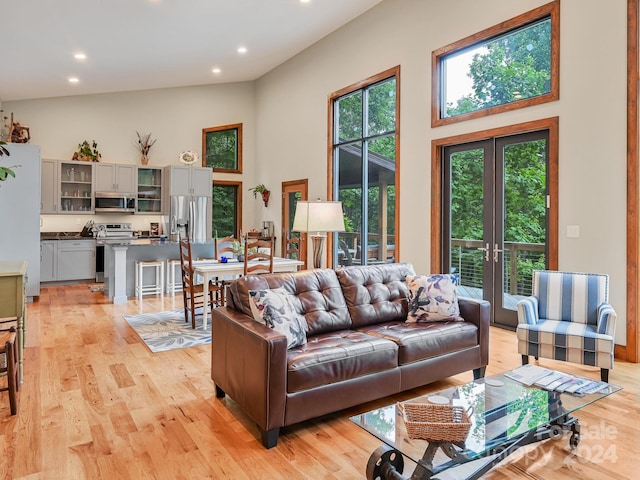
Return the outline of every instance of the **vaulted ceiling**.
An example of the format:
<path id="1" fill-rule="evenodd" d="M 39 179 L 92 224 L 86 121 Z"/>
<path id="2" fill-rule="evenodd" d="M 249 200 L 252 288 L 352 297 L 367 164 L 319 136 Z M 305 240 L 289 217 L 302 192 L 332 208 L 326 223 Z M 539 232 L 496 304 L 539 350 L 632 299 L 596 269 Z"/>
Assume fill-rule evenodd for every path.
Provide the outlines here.
<path id="1" fill-rule="evenodd" d="M 0 100 L 6 101 L 37 98 L 233 82 L 251 81 L 256 79 L 374 6 L 382 0 L 44 0 L 0 0 Z M 85 59 L 74 59 L 75 54 L 85 54 Z M 247 48 L 245 53 L 238 53 L 241 47 Z"/>

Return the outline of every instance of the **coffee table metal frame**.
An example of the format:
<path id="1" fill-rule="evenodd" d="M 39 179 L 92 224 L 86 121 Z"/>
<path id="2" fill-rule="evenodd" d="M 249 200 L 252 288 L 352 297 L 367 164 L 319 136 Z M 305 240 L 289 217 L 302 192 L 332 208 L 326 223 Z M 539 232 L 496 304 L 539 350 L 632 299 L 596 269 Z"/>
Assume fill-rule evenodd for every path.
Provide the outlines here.
<path id="1" fill-rule="evenodd" d="M 457 443 L 420 440 L 397 439 L 395 434 L 379 431 L 375 425 L 367 424 L 366 415 L 386 409 L 397 408 L 395 404 L 352 417 L 352 421 L 386 443 L 372 453 L 366 467 L 366 479 L 396 480 L 407 479 L 403 476 L 405 456 L 415 462 L 416 466 L 410 478 L 412 480 L 427 480 L 444 471 L 474 461 L 474 470 L 464 478 L 468 480 L 478 479 L 507 457 L 522 447 L 545 440 L 559 438 L 570 431 L 569 445 L 574 450 L 580 442 L 580 422 L 571 413 L 620 389 L 620 387 L 610 385 L 600 392 L 580 397 L 564 393 L 549 392 L 548 420 L 518 434 L 511 436 L 505 434 L 504 440 L 492 439 L 487 447 L 472 451 L 462 442 Z M 489 410 L 480 409 L 474 415 L 482 415 L 486 423 L 506 417 L 509 405 L 519 400 L 503 396 L 505 403 Z M 431 395 L 455 397 L 457 391 L 466 386 L 484 384 L 484 378 L 467 384 L 409 400 L 405 402 L 426 402 Z M 497 379 L 506 386 L 519 386 L 522 391 L 541 390 L 537 387 L 527 387 L 504 376 L 491 377 Z M 424 448 L 424 454 L 419 458 L 407 453 L 405 446 L 412 442 L 415 452 L 415 447 Z M 439 449 L 442 453 L 445 461 L 434 464 L 434 460 Z M 395 429 L 405 429 L 403 422 L 396 420 Z"/>

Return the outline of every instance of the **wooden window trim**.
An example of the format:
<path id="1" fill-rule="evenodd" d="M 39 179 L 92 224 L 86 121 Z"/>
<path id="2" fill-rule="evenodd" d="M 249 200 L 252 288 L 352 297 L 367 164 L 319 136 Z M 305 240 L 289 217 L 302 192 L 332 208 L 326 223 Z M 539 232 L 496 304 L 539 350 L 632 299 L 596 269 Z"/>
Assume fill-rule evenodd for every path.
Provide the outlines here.
<path id="1" fill-rule="evenodd" d="M 432 75 L 431 126 L 436 127 L 474 119 L 558 100 L 560 96 L 559 92 L 560 16 L 560 0 L 556 0 L 552 2 L 457 41 L 433 51 L 432 56 Z M 521 27 L 539 20 L 548 16 L 551 18 L 551 84 L 550 92 L 546 94 L 480 110 L 450 117 L 442 117 L 441 92 L 441 61 L 442 57 Z"/>
<path id="2" fill-rule="evenodd" d="M 640 363 L 640 330 L 638 326 L 638 307 L 640 300 L 640 274 L 639 270 L 640 258 L 640 207 L 639 186 L 640 162 L 638 148 L 638 124 L 639 120 L 638 103 L 638 85 L 640 73 L 639 66 L 639 40 L 640 30 L 638 22 L 639 18 L 639 0 L 628 0 L 627 5 L 627 151 L 626 165 L 627 169 L 627 212 L 626 257 L 627 262 L 626 277 L 626 345 L 614 345 L 614 356 L 634 363 Z"/>
<path id="3" fill-rule="evenodd" d="M 232 124 L 214 127 L 204 128 L 202 130 L 202 166 L 207 168 L 206 161 L 206 139 L 207 133 L 229 130 L 237 130 L 238 134 L 237 143 L 237 169 L 226 169 L 213 167 L 213 172 L 226 173 L 242 173 L 243 163 L 242 159 L 243 155 L 243 123 L 238 123 L 236 124 Z"/>
<path id="4" fill-rule="evenodd" d="M 431 253 L 430 263 L 432 272 L 440 271 L 442 263 L 442 167 L 443 160 L 442 155 L 443 147 L 542 130 L 549 130 L 549 136 L 548 166 L 550 204 L 549 209 L 548 241 L 549 251 L 548 261 L 550 269 L 558 269 L 558 195 L 559 191 L 558 176 L 559 116 L 538 120 L 514 125 L 432 140 L 431 155 Z"/>
<path id="5" fill-rule="evenodd" d="M 334 165 L 335 161 L 334 156 L 334 139 L 333 135 L 334 131 L 334 101 L 338 98 L 354 91 L 362 89 L 374 84 L 393 77 L 396 77 L 396 110 L 395 147 L 396 163 L 395 182 L 396 194 L 395 208 L 396 206 L 394 227 L 395 231 L 395 258 L 396 262 L 400 262 L 400 172 L 401 168 L 400 163 L 400 121 L 401 117 L 400 100 L 401 95 L 400 64 L 389 69 L 367 78 L 330 94 L 328 99 L 327 154 L 328 163 L 327 168 L 327 200 L 333 200 Z M 333 258 L 333 243 L 332 236 L 328 236 L 327 243 L 327 249 L 328 258 Z"/>
<path id="6" fill-rule="evenodd" d="M 242 181 L 222 180 L 213 180 L 212 187 L 217 186 L 236 186 L 238 193 L 237 200 L 236 213 L 237 217 L 236 220 L 237 230 L 234 235 L 237 238 L 239 238 L 239 232 L 243 230 L 242 223 L 243 213 L 242 215 L 243 200 L 242 185 L 243 185 Z"/>

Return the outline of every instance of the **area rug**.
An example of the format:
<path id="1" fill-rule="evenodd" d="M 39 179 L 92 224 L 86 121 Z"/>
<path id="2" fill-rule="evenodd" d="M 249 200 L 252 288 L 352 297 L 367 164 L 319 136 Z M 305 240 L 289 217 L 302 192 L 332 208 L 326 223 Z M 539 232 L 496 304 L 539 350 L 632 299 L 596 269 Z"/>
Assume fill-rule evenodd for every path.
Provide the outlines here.
<path id="1" fill-rule="evenodd" d="M 124 315 L 125 319 L 153 353 L 204 345 L 211 343 L 211 323 L 207 321 L 207 329 L 203 329 L 202 316 L 196 316 L 196 329 L 192 329 L 191 324 L 184 321 L 184 310 L 174 310 L 165 312 L 131 315 Z"/>

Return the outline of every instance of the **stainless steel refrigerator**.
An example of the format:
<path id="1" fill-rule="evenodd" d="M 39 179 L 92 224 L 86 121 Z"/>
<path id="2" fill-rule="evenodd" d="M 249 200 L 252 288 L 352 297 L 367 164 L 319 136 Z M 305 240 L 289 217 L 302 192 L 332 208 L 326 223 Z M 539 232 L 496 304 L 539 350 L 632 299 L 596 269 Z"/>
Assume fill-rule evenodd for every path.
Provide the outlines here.
<path id="1" fill-rule="evenodd" d="M 212 230 L 211 197 L 201 196 L 196 197 L 188 196 L 170 196 L 170 209 L 169 224 L 171 239 L 176 241 L 179 236 L 183 237 L 187 234 L 192 242 L 202 243 L 211 241 L 212 236 L 211 232 Z"/>

